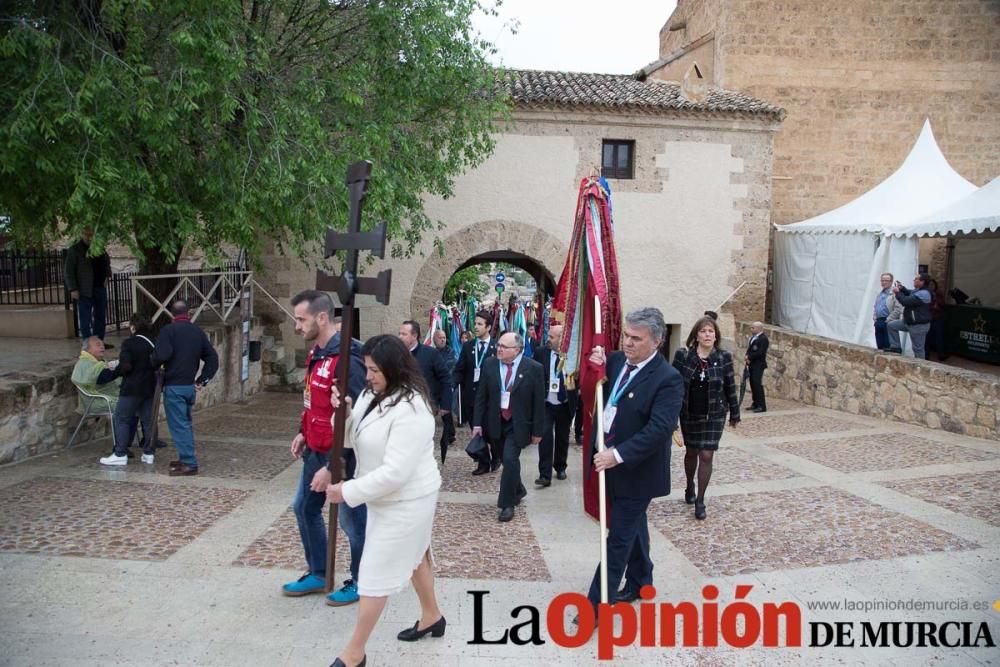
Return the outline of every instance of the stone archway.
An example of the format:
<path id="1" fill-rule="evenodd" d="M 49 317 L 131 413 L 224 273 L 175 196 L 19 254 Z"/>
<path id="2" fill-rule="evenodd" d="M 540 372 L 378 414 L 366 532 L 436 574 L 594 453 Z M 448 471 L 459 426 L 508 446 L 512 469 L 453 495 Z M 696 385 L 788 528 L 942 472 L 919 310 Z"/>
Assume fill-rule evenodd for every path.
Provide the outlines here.
<path id="1" fill-rule="evenodd" d="M 507 252 L 526 257 L 536 263 L 557 279 L 563 267 L 568 249 L 566 244 L 547 232 L 531 224 L 507 220 L 490 220 L 472 224 L 443 239 L 443 253 L 435 249 L 427 258 L 420 269 L 411 295 L 410 313 L 426 313 L 439 301 L 449 278 L 471 258 L 483 255 L 492 256 L 497 253 Z"/>

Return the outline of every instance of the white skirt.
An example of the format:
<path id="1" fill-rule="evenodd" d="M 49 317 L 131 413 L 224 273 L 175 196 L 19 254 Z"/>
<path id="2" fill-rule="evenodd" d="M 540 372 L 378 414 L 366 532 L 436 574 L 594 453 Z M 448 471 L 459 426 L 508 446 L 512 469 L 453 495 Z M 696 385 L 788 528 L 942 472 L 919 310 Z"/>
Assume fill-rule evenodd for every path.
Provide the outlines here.
<path id="1" fill-rule="evenodd" d="M 367 518 L 364 547 L 359 568 L 358 594 L 363 596 L 382 597 L 397 593 L 409 584 L 413 573 L 430 549 L 432 530 L 438 494 L 437 490 L 416 499 L 384 503 L 372 502 L 367 503 Z"/>

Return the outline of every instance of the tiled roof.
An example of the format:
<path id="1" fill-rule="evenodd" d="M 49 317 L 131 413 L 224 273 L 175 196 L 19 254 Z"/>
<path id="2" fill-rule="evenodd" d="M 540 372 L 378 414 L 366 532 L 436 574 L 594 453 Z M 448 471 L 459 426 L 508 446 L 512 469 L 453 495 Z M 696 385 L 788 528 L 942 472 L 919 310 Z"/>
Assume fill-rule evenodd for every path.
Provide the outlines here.
<path id="1" fill-rule="evenodd" d="M 681 113 L 748 116 L 767 119 L 780 120 L 784 117 L 784 109 L 741 93 L 710 87 L 707 96 L 697 102 L 684 97 L 679 83 L 647 79 L 641 82 L 632 75 L 621 75 L 512 69 L 501 71 L 500 83 L 509 91 L 515 106 L 533 108 L 589 108 L 650 113 L 676 112 Z"/>

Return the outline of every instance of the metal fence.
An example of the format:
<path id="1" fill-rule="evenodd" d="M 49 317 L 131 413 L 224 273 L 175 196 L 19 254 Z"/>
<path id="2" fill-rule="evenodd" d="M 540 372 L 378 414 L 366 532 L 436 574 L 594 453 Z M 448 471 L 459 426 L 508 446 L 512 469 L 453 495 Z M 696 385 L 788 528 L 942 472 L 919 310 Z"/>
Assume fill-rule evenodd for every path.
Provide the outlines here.
<path id="1" fill-rule="evenodd" d="M 50 306 L 57 305 L 73 311 L 75 332 L 79 336 L 79 319 L 76 312 L 76 302 L 71 299 L 64 280 L 65 250 L 47 250 L 29 251 L 0 249 L 0 305 Z M 132 280 L 139 272 L 115 272 L 106 281 L 107 299 L 105 318 L 107 329 L 120 330 L 126 326 L 136 307 L 133 298 Z M 238 291 L 234 286 L 237 274 L 246 270 L 246 261 L 234 260 L 225 263 L 216 270 L 231 276 L 232 280 L 226 281 L 210 296 L 220 307 L 238 297 Z M 180 271 L 178 275 L 193 274 L 186 283 L 191 288 L 182 290 L 177 296 L 186 299 L 193 309 L 202 305 L 201 295 L 208 294 L 214 279 L 206 275 L 200 270 Z M 181 278 L 171 278 L 171 284 L 163 286 L 168 293 Z"/>

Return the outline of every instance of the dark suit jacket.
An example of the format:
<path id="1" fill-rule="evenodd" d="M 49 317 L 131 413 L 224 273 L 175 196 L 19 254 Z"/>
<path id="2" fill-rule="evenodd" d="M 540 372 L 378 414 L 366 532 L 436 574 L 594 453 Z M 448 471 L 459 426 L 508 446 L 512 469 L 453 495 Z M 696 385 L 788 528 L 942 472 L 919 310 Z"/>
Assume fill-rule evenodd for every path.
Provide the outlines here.
<path id="1" fill-rule="evenodd" d="M 418 343 L 413 353 L 423 376 L 428 386 L 432 398 L 436 403 L 439 409 L 451 410 L 453 389 L 452 379 L 444 359 L 434 348 Z"/>
<path id="2" fill-rule="evenodd" d="M 750 368 L 758 368 L 767 369 L 766 357 L 769 345 L 769 341 L 765 333 L 761 333 L 753 343 L 749 345 L 746 354 Z"/>
<path id="3" fill-rule="evenodd" d="M 684 397 L 684 383 L 679 373 L 667 363 L 661 354 L 656 354 L 649 363 L 640 370 L 620 398 L 614 423 L 615 441 L 614 446 L 624 462 L 606 471 L 606 479 L 610 497 L 637 498 L 651 498 L 668 495 L 670 491 L 669 467 L 670 463 L 671 436 L 677 424 Z M 619 351 L 611 354 L 607 363 L 607 382 L 603 385 L 605 405 L 621 370 L 625 363 L 625 354 Z M 589 464 L 586 469 L 594 471 Z"/>
<path id="4" fill-rule="evenodd" d="M 728 411 L 731 420 L 740 421 L 739 401 L 737 395 L 732 355 L 724 350 L 714 349 L 708 357 L 708 371 L 707 376 L 709 387 L 709 420 L 725 420 Z M 685 386 L 684 400 L 681 417 L 687 420 L 688 400 L 688 393 L 692 379 L 696 373 L 700 373 L 700 365 L 697 354 L 694 350 L 682 347 L 676 351 L 672 366 L 681 374 Z"/>
<path id="5" fill-rule="evenodd" d="M 552 359 L 552 355 L 558 355 L 558 353 L 553 351 L 549 346 L 543 346 L 536 349 L 533 354 L 534 358 L 542 367 L 544 387 L 544 392 L 547 399 L 549 391 L 548 383 L 549 379 L 549 371 L 551 367 Z M 571 414 L 575 414 L 578 398 L 578 392 L 575 390 L 567 390 L 567 400 L 568 408 Z"/>
<path id="6" fill-rule="evenodd" d="M 544 432 L 545 373 L 539 363 L 527 357 L 522 357 L 511 387 L 510 407 L 512 411 L 515 445 L 522 448 L 528 446 L 532 437 L 541 437 Z M 501 382 L 501 364 L 495 356 L 483 362 L 480 382 L 476 392 L 474 413 L 472 421 L 473 427 L 481 426 L 487 439 L 499 440 L 502 434 L 500 406 Z"/>
<path id="7" fill-rule="evenodd" d="M 479 343 L 478 338 L 464 343 L 453 371 L 453 385 L 460 387 L 460 396 L 463 419 L 471 422 L 475 404 L 475 397 L 476 383 L 473 382 L 475 366 L 475 346 Z M 486 358 L 496 357 L 496 337 L 491 337 L 486 352 Z M 485 366 L 485 358 L 482 365 Z"/>

